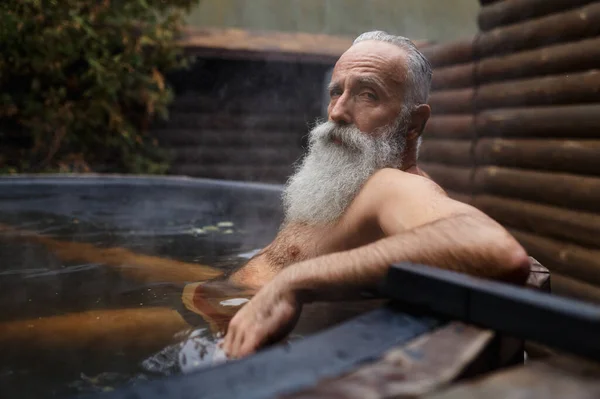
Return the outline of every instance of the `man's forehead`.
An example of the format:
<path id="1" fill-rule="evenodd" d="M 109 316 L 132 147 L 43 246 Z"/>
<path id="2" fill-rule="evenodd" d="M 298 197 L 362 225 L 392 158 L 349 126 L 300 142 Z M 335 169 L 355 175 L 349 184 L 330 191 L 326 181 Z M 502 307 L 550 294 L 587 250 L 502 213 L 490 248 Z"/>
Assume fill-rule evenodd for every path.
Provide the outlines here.
<path id="1" fill-rule="evenodd" d="M 332 78 L 339 78 L 349 72 L 366 73 L 371 74 L 380 75 L 385 79 L 390 79 L 395 83 L 401 84 L 404 82 L 407 70 L 406 53 L 400 48 L 393 44 L 380 41 L 368 40 L 369 41 L 360 42 L 349 48 L 339 59 L 335 65 Z"/>

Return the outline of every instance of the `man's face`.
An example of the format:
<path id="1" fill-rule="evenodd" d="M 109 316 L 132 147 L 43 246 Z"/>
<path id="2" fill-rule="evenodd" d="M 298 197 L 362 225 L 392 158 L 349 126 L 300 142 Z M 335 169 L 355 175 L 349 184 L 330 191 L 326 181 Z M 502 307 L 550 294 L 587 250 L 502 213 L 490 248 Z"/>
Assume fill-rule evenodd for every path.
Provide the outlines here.
<path id="1" fill-rule="evenodd" d="M 407 65 L 404 52 L 396 46 L 389 43 L 377 41 L 364 41 L 353 46 L 341 56 L 335 66 L 329 88 L 330 96 L 330 103 L 328 109 L 329 120 L 341 126 L 353 125 L 362 132 L 369 134 L 376 134 L 382 127 L 387 126 L 394 122 L 402 110 L 407 70 Z"/>

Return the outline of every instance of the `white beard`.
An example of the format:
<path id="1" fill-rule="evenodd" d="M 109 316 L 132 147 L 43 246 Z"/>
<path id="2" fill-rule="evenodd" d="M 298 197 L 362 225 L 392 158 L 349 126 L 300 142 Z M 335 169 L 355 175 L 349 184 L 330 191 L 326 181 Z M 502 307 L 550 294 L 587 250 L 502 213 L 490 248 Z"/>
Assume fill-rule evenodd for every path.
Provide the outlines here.
<path id="1" fill-rule="evenodd" d="M 334 222 L 342 215 L 369 177 L 378 170 L 387 167 L 400 168 L 406 143 L 406 114 L 404 111 L 395 122 L 388 126 L 379 129 L 372 135 L 363 133 L 353 126 L 343 127 L 329 121 L 318 125 L 310 132 L 308 153 L 299 165 L 295 174 L 288 180 L 283 195 L 283 201 L 285 213 L 285 224 L 292 222 L 302 222 L 312 224 L 324 224 Z M 343 144 L 335 143 L 334 139 L 340 140 Z"/>

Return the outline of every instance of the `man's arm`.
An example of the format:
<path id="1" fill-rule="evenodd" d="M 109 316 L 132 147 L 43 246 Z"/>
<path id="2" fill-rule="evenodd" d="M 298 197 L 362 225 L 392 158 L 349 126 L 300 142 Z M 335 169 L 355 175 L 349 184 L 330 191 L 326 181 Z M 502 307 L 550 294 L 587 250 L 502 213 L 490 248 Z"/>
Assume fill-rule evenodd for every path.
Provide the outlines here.
<path id="1" fill-rule="evenodd" d="M 390 264 L 403 261 L 427 264 L 480 276 L 524 284 L 529 271 L 529 260 L 525 251 L 507 232 L 485 217 L 474 214 L 457 214 L 413 229 L 352 250 L 323 256 L 289 266 L 258 292 L 256 296 L 237 313 L 232 320 L 223 343 L 224 350 L 230 357 L 241 357 L 252 353 L 263 345 L 282 338 L 292 330 L 299 316 L 303 304 L 314 301 L 337 300 L 347 300 L 358 298 L 363 290 L 374 288 L 386 274 Z"/>
<path id="2" fill-rule="evenodd" d="M 361 291 L 375 287 L 384 277 L 391 264 L 405 261 L 436 266 L 445 269 L 468 273 L 472 275 L 521 284 L 525 282 L 529 272 L 529 260 L 525 251 L 508 233 L 483 216 L 468 214 L 460 214 L 445 218 L 349 251 L 335 253 L 292 265 L 279 274 L 272 283 L 294 292 L 305 302 L 325 300 L 350 299 L 359 295 Z"/>

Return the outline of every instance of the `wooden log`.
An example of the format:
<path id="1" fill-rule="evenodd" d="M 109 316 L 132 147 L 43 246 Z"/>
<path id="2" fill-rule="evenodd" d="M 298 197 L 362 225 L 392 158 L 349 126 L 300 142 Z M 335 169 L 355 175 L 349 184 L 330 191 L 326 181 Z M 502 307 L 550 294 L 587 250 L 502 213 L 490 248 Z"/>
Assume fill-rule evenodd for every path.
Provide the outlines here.
<path id="1" fill-rule="evenodd" d="M 558 105 L 581 103 L 591 103 L 600 101 L 600 70 L 591 70 L 586 72 L 529 79 L 483 85 L 478 88 L 474 103 L 478 110 L 493 108 L 525 106 Z M 440 108 L 448 107 L 449 98 L 444 98 L 445 101 L 441 103 Z"/>
<path id="2" fill-rule="evenodd" d="M 600 129 L 600 104 L 591 105 L 575 105 L 503 109 L 487 110 L 480 112 L 475 119 L 476 130 L 479 137 L 490 137 L 499 136 L 508 138 L 513 137 L 532 137 L 539 138 L 554 137 L 577 138 L 596 138 Z"/>
<path id="3" fill-rule="evenodd" d="M 419 166 L 437 183 L 445 189 L 459 193 L 470 194 L 472 190 L 472 183 L 471 179 L 472 171 L 470 168 L 460 167 L 451 167 L 442 164 L 428 163 L 420 163 Z"/>
<path id="4" fill-rule="evenodd" d="M 506 226 L 538 235 L 593 248 L 600 248 L 600 214 L 574 211 L 567 209 L 518 200 L 487 195 L 478 195 L 473 198 L 472 204 L 500 223 Z"/>
<path id="5" fill-rule="evenodd" d="M 600 178 L 558 173 L 548 173 L 490 166 L 476 169 L 474 180 L 474 190 L 479 194 L 490 194 L 521 199 L 569 208 L 569 209 L 596 212 L 600 212 Z"/>
<path id="6" fill-rule="evenodd" d="M 419 159 L 425 162 L 437 163 L 461 166 L 470 166 L 473 162 L 473 158 L 471 153 L 472 143 L 470 140 L 434 140 L 430 139 L 424 141 L 420 149 L 419 155 Z"/>
<path id="7" fill-rule="evenodd" d="M 539 77 L 546 75 L 583 71 L 600 67 L 600 38 L 596 37 L 589 39 L 520 52 L 508 55 L 482 59 L 476 66 L 476 81 L 480 84 L 503 80 L 525 78 L 534 76 Z"/>
<path id="8" fill-rule="evenodd" d="M 185 104 L 172 105 L 168 120 L 164 121 L 156 121 L 153 127 L 160 128 L 198 129 L 207 130 L 222 130 L 237 131 L 241 130 L 276 131 L 284 131 L 288 130 L 299 131 L 305 131 L 310 124 L 315 121 L 302 115 L 298 116 L 282 114 L 246 114 L 218 112 L 207 113 L 206 110 L 198 106 L 194 100 L 189 100 L 189 102 L 194 102 L 196 109 L 191 105 L 187 106 L 191 109 L 187 109 Z"/>
<path id="9" fill-rule="evenodd" d="M 597 363 L 586 361 L 580 358 L 561 356 L 559 357 L 552 356 L 545 360 L 538 360 L 530 362 L 524 366 L 511 368 L 495 373 L 491 373 L 484 378 L 467 381 L 423 397 L 429 399 L 517 399 L 521 398 L 536 399 L 591 399 L 600 397 L 600 368 Z M 568 328 L 568 326 L 558 326 L 555 328 Z"/>
<path id="10" fill-rule="evenodd" d="M 263 165 L 278 164 L 291 164 L 299 158 L 302 151 L 300 147 L 294 148 L 260 147 L 258 146 L 253 148 L 227 147 L 177 147 L 172 150 L 172 155 L 175 163 L 195 163 L 203 165 L 213 165 L 217 164 L 238 165 L 250 164 L 255 163 Z"/>
<path id="11" fill-rule="evenodd" d="M 471 139 L 475 137 L 475 129 L 474 116 L 468 114 L 462 115 L 459 114 L 455 115 L 433 115 L 428 121 L 424 130 L 423 136 L 426 140 L 430 138 L 451 139 Z"/>
<path id="12" fill-rule="evenodd" d="M 477 165 L 493 165 L 518 168 L 554 171 L 569 173 L 577 173 L 595 175 L 600 174 L 600 140 L 543 140 L 486 138 L 478 141 L 475 150 L 475 161 Z"/>
<path id="13" fill-rule="evenodd" d="M 431 86 L 432 90 L 449 89 L 461 88 L 473 86 L 475 85 L 475 63 L 468 63 L 453 66 L 449 66 L 435 69 L 433 74 Z"/>
<path id="14" fill-rule="evenodd" d="M 558 273 L 552 273 L 552 289 L 556 294 L 593 303 L 600 304 L 600 287 L 590 284 L 586 282 L 568 277 Z"/>
<path id="15" fill-rule="evenodd" d="M 444 91 L 434 92 L 430 95 L 429 104 L 434 115 L 445 114 L 450 114 L 473 113 L 473 103 L 475 91 L 474 88 L 467 88 L 465 89 L 448 90 Z"/>
<path id="16" fill-rule="evenodd" d="M 550 14 L 560 12 L 594 2 L 596 0 L 555 0 L 551 1 L 545 0 L 512 0 L 498 2 L 482 7 L 478 16 L 478 24 L 481 31 L 487 31 L 500 26 L 504 26 L 527 20 L 529 20 Z"/>
<path id="17" fill-rule="evenodd" d="M 473 61 L 473 38 L 465 39 L 441 44 L 433 45 L 423 48 L 421 51 L 429 61 L 433 67 L 439 67 L 456 64 L 467 63 Z"/>
<path id="18" fill-rule="evenodd" d="M 552 284 L 554 287 L 554 272 L 596 285 L 600 287 L 600 250 L 592 249 L 545 237 L 540 236 L 519 230 L 508 228 L 509 232 L 516 238 L 527 251 L 532 256 L 549 269 L 552 273 Z"/>
<path id="19" fill-rule="evenodd" d="M 557 43 L 577 40 L 588 37 L 592 37 L 600 34 L 600 3 L 595 3 L 565 12 L 553 14 L 543 17 L 505 27 L 500 27 L 489 31 L 479 36 L 475 44 L 475 52 L 481 58 L 493 55 L 511 53 L 517 51 L 535 48 Z"/>
<path id="20" fill-rule="evenodd" d="M 271 147 L 300 146 L 302 141 L 302 132 L 286 131 L 269 131 L 243 130 L 233 131 L 188 129 L 166 128 L 152 130 L 153 137 L 155 137 L 162 148 L 193 147 L 193 146 L 239 148 L 246 149 L 250 146 L 261 147 Z"/>

